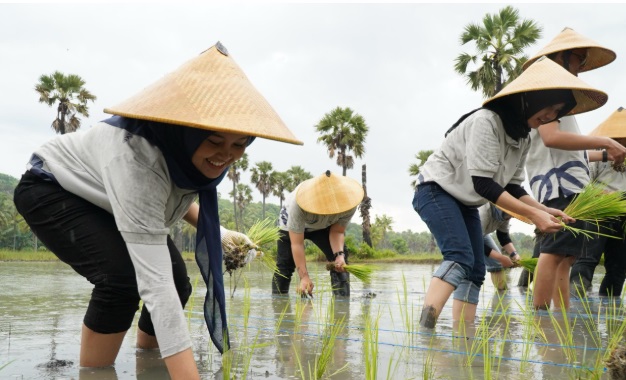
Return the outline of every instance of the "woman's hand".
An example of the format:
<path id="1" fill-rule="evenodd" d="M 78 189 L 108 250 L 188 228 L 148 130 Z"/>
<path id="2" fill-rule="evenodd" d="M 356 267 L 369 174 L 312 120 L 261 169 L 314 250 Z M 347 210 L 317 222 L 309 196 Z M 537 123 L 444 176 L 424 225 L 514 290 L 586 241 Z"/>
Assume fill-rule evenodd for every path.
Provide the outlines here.
<path id="1" fill-rule="evenodd" d="M 301 295 L 307 295 L 311 296 L 313 295 L 313 291 L 314 285 L 309 276 L 305 274 L 300 280 L 300 282 L 296 290 L 297 293 Z"/>
<path id="2" fill-rule="evenodd" d="M 334 262 L 335 264 L 335 271 L 338 272 L 345 272 L 344 265 L 346 265 L 344 255 L 337 255 Z"/>
<path id="3" fill-rule="evenodd" d="M 508 268 L 512 267 L 514 264 L 512 260 L 506 255 L 500 254 L 500 256 L 498 259 L 498 260 L 503 267 Z"/>
<path id="4" fill-rule="evenodd" d="M 545 211 L 537 209 L 537 210 L 530 219 L 533 223 L 541 232 L 548 233 L 554 233 L 560 231 L 563 227 L 559 219 L 555 216 Z M 562 215 L 564 215 L 571 220 L 573 220 L 559 210 L 552 209 L 556 211 L 560 211 Z"/>
<path id="5" fill-rule="evenodd" d="M 553 208 L 548 208 L 547 206 L 546 210 L 550 215 L 561 218 L 561 221 L 567 224 L 573 223 L 577 220 L 573 218 L 572 218 L 561 210 Z"/>

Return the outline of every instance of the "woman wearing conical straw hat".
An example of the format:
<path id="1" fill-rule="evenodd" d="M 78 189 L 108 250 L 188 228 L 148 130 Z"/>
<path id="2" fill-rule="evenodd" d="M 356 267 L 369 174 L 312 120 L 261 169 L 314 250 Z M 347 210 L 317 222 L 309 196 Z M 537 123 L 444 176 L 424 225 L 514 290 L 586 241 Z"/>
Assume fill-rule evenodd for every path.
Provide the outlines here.
<path id="1" fill-rule="evenodd" d="M 534 198 L 545 206 L 563 210 L 590 181 L 587 160 L 584 153 L 585 149 L 604 149 L 589 154 L 589 161 L 623 161 L 626 154 L 626 148 L 610 138 L 603 136 L 581 136 L 575 116 L 566 116 L 555 122 L 545 124 L 530 132 L 531 145 L 526 164 L 527 176 Z M 556 234 L 540 236 L 536 241 L 533 257 L 539 258 L 535 274 L 541 281 L 536 282 L 533 291 L 533 303 L 536 308 L 547 309 L 552 303 L 557 310 L 562 305 L 567 309 L 569 305 L 569 279 L 570 269 L 576 257 L 583 255 L 589 248 L 587 239 L 581 234 L 575 235 L 568 231 L 562 231 Z M 613 51 L 582 35 L 569 28 L 565 28 L 549 43 L 525 63 L 524 67 L 527 71 L 540 56 L 546 56 L 574 75 L 607 65 L 617 57 Z M 527 271 L 522 271 L 518 285 L 527 285 L 530 276 Z M 585 221 L 578 221 L 573 227 L 587 229 L 591 227 Z"/>
<path id="2" fill-rule="evenodd" d="M 296 290 L 300 294 L 312 296 L 314 285 L 307 270 L 304 246 L 304 239 L 312 241 L 323 253 L 329 262 L 334 262 L 336 270 L 330 272 L 333 295 L 350 296 L 349 275 L 342 267 L 347 263 L 349 254 L 345 245 L 345 230 L 364 196 L 364 189 L 356 180 L 326 171 L 325 173 L 302 182 L 287 196 L 279 215 L 280 239 L 277 244 L 277 263 L 278 272 L 273 275 L 272 294 L 288 294 L 293 272 L 297 269 L 300 280 Z"/>
<path id="3" fill-rule="evenodd" d="M 598 288 L 598 295 L 605 296 L 620 297 L 626 278 L 626 240 L 624 236 L 624 217 L 616 220 L 609 220 L 601 224 L 607 235 L 621 236 L 621 239 L 608 238 L 604 236 L 598 236 L 588 242 L 589 248 L 586 253 L 578 258 L 572 267 L 570 274 L 570 281 L 571 295 L 576 296 L 583 295 L 591 290 L 593 277 L 595 269 L 604 254 L 604 260 L 605 274 Z M 618 191 L 622 192 L 626 191 L 626 173 L 624 169 L 624 164 L 597 161 L 589 163 L 590 175 L 590 180 L 605 184 L 605 190 L 611 192 Z M 591 132 L 589 136 L 603 136 L 611 138 L 626 147 L 626 109 L 620 107 L 603 122 Z"/>
<path id="4" fill-rule="evenodd" d="M 182 218 L 197 226 L 196 260 L 207 286 L 204 314 L 212 341 L 221 353 L 229 348 L 222 270 L 222 252 L 216 188 L 233 162 L 240 158 L 256 136 L 301 145 L 263 97 L 252 85 L 222 44 L 218 43 L 130 98 L 104 111 L 114 116 L 97 124 L 87 131 L 68 134 L 53 139 L 36 150 L 15 192 L 14 200 L 17 208 L 37 236 L 51 251 L 94 285 L 82 328 L 80 365 L 84 367 L 101 367 L 113 364 L 141 299 L 144 304 L 138 324 L 137 348 L 159 348 L 172 379 L 198 379 L 199 375 L 191 347 L 191 341 L 183 309 L 191 293 L 191 286 L 182 256 L 169 237 L 170 226 Z M 232 238 L 246 240 L 245 235 L 226 231 Z M 193 200 L 199 195 L 199 207 Z"/>
<path id="5" fill-rule="evenodd" d="M 529 219 L 543 232 L 557 232 L 562 226 L 556 217 L 560 217 L 567 223 L 575 221 L 560 210 L 545 207 L 528 195 L 521 186 L 524 179 L 523 168 L 530 144 L 529 131 L 566 114 L 575 114 L 598 108 L 607 101 L 606 94 L 591 87 L 566 71 L 551 60 L 543 58 L 494 96 L 483 103 L 483 107 L 462 116 L 448 132 L 443 144 L 428 159 L 421 169 L 413 202 L 413 206 L 432 233 L 443 255 L 443 262 L 434 273 L 425 296 L 419 325 L 430 328 L 434 326 L 450 295 L 454 292 L 453 319 L 473 321 L 480 291 L 485 275 L 482 230 L 477 208 L 488 201 Z"/>

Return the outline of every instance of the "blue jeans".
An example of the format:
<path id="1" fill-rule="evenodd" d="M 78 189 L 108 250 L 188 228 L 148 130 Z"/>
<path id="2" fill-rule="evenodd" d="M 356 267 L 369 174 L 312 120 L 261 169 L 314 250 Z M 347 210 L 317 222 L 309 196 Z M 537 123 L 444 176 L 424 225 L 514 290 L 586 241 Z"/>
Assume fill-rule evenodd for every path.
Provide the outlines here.
<path id="1" fill-rule="evenodd" d="M 458 263 L 465 271 L 465 282 L 472 282 L 474 288 L 480 288 L 484 281 L 486 270 L 485 266 L 482 229 L 478 211 L 476 207 L 467 206 L 458 201 L 434 182 L 426 182 L 418 186 L 413 199 L 413 207 L 428 227 L 435 239 L 445 261 Z M 477 294 L 476 299 L 466 300 L 471 303 L 478 303 Z M 456 289 L 459 284 L 452 284 Z M 459 298 L 455 294 L 455 299 Z"/>

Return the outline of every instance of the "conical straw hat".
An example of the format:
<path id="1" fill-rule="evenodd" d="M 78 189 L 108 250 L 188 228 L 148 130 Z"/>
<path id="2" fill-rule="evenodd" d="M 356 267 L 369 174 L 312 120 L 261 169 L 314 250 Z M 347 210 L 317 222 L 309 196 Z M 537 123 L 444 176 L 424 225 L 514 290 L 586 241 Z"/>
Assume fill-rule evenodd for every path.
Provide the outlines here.
<path id="1" fill-rule="evenodd" d="M 267 101 L 254 87 L 241 69 L 229 55 L 224 46 L 218 43 L 130 98 L 114 106 L 104 109 L 105 113 L 140 119 L 167 123 L 215 131 L 235 133 L 302 145 L 303 143 L 294 136 Z"/>
<path id="2" fill-rule="evenodd" d="M 363 200 L 364 194 L 363 187 L 356 180 L 346 177 L 336 175 L 327 170 L 324 174 L 305 181 L 300 184 L 296 196 L 296 202 L 304 211 L 320 215 L 338 214 L 349 210 L 355 207 Z"/>
<path id="3" fill-rule="evenodd" d="M 613 138 L 626 138 L 626 111 L 623 107 L 619 107 L 616 111 L 611 114 L 608 118 L 588 134 L 594 136 L 603 136 Z"/>
<path id="4" fill-rule="evenodd" d="M 484 106 L 496 99 L 509 95 L 519 93 L 551 89 L 567 89 L 571 90 L 575 98 L 577 104 L 567 115 L 573 115 L 589 111 L 598 108 L 606 103 L 608 99 L 607 94 L 590 86 L 577 77 L 573 75 L 551 60 L 546 57 L 541 57 L 536 63 L 532 65 L 518 77 L 506 86 L 494 96 L 483 103 Z"/>
<path id="5" fill-rule="evenodd" d="M 601 67 L 610 63 L 616 59 L 616 53 L 609 49 L 588 38 L 581 35 L 570 28 L 566 27 L 549 43 L 534 56 L 524 63 L 523 68 L 525 70 L 534 62 L 541 57 L 561 51 L 585 48 L 588 49 L 587 58 L 585 65 L 581 67 L 580 72 L 587 71 Z"/>

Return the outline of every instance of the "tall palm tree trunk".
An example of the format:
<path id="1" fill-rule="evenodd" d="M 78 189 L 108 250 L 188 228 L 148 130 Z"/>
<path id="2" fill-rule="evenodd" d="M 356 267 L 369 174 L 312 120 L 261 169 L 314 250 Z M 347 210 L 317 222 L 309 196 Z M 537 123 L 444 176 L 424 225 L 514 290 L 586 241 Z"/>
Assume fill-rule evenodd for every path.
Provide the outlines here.
<path id="1" fill-rule="evenodd" d="M 364 191 L 364 197 L 359 207 L 362 219 L 362 225 L 363 241 L 370 247 L 372 247 L 371 232 L 371 227 L 370 216 L 369 211 L 371 207 L 371 198 L 369 198 L 367 194 L 366 181 L 366 166 L 364 163 L 362 166 L 362 184 Z"/>
<path id="2" fill-rule="evenodd" d="M 234 213 L 233 215 L 235 223 L 235 230 L 238 231 L 239 231 L 239 224 L 237 215 L 237 211 L 236 196 L 237 195 L 236 190 L 236 184 L 237 184 L 235 180 L 233 180 L 233 203 Z"/>

